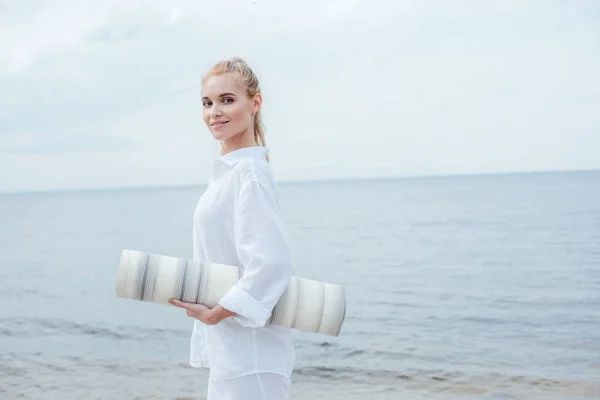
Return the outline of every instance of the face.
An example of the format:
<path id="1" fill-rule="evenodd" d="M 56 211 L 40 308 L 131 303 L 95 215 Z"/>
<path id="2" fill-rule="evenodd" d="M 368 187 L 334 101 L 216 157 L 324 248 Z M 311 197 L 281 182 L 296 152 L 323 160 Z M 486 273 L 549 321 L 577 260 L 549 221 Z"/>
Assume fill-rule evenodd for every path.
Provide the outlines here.
<path id="1" fill-rule="evenodd" d="M 241 142 L 250 138 L 254 141 L 253 130 L 253 115 L 260 109 L 261 101 L 260 93 L 253 98 L 248 97 L 246 90 L 238 83 L 237 73 L 228 73 L 208 78 L 202 88 L 203 119 L 215 139 L 226 145 L 230 142 Z"/>

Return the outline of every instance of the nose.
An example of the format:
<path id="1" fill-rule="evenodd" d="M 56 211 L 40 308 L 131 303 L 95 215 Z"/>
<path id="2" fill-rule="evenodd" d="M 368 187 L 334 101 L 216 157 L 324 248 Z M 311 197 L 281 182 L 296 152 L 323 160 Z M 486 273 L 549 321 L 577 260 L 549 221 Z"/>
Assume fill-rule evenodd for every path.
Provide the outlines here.
<path id="1" fill-rule="evenodd" d="M 222 111 L 219 104 L 217 103 L 213 103 L 213 105 L 211 108 L 210 113 L 211 117 L 218 117 L 222 115 Z"/>

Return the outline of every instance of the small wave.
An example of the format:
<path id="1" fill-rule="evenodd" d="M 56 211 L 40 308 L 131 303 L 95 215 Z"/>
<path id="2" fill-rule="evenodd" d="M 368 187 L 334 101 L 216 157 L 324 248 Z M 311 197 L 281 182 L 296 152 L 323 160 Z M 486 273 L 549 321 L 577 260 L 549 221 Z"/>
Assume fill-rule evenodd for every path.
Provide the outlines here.
<path id="1" fill-rule="evenodd" d="M 356 356 L 365 354 L 367 352 L 364 350 L 352 350 L 344 355 L 344 357 L 348 358 Z"/>
<path id="2" fill-rule="evenodd" d="M 398 371 L 345 367 L 304 366 L 294 370 L 294 374 L 304 377 L 320 380 L 332 380 L 350 383 L 357 383 L 379 385 L 397 385 L 403 382 L 418 387 L 426 387 L 435 388 L 439 391 L 462 392 L 494 391 L 503 388 L 513 387 L 517 388 L 536 387 L 537 389 L 555 391 L 575 389 L 581 386 L 581 382 L 559 379 L 550 377 L 544 378 L 514 374 L 516 375 L 494 372 L 489 372 L 481 374 L 475 374 L 463 371 L 428 370 L 412 369 Z"/>
<path id="3" fill-rule="evenodd" d="M 180 337 L 188 332 L 158 328 L 127 327 L 123 326 L 109 327 L 91 323 L 80 323 L 67 320 L 55 319 L 29 318 L 10 318 L 8 319 L 0 320 L 0 325 L 4 327 L 0 331 L 0 337 L 32 338 L 42 336 L 46 337 L 52 335 L 82 335 L 121 340 L 129 340 L 160 339 L 172 337 Z"/>

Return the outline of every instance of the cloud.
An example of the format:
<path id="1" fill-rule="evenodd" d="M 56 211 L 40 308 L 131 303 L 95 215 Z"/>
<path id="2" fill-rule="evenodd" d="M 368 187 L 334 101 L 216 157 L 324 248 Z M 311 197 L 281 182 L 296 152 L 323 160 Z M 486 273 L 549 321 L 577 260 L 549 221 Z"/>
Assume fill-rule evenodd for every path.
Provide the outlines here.
<path id="1" fill-rule="evenodd" d="M 233 0 L 229 2 L 83 1 L 21 2 L 0 7 L 0 168 L 15 171 L 12 177 L 0 177 L 0 191 L 96 186 L 197 183 L 208 179 L 215 148 L 201 122 L 199 96 L 201 74 L 216 60 L 237 54 L 246 58 L 260 76 L 265 98 L 265 119 L 274 168 L 281 179 L 307 179 L 557 169 L 600 168 L 594 148 L 600 148 L 600 77 L 600 29 L 597 23 L 598 6 L 591 2 L 507 1 L 503 2 L 441 1 L 325 1 L 289 2 Z"/>

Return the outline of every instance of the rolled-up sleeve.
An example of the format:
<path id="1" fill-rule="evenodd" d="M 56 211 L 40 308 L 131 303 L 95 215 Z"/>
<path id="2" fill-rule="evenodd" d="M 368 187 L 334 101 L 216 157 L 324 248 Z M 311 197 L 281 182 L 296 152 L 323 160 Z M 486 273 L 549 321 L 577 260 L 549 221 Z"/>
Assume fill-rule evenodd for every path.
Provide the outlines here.
<path id="1" fill-rule="evenodd" d="M 288 285 L 293 273 L 293 260 L 287 236 L 284 229 L 276 196 L 272 188 L 258 180 L 252 179 L 244 183 L 240 189 L 235 218 L 235 238 L 238 255 L 243 267 L 243 274 L 239 281 L 227 292 L 219 302 L 221 306 L 238 314 L 232 318 L 245 327 L 261 327 L 265 325 L 278 301 Z"/>

